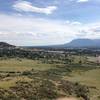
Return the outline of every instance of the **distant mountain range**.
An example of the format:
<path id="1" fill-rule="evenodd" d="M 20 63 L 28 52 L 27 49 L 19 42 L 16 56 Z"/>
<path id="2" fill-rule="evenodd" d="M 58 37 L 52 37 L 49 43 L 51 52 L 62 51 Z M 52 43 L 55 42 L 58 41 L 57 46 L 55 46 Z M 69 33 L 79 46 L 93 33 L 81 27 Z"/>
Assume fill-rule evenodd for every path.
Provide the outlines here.
<path id="1" fill-rule="evenodd" d="M 100 39 L 76 39 L 72 40 L 72 41 L 68 43 L 63 45 L 63 47 L 100 47 Z"/>
<path id="2" fill-rule="evenodd" d="M 74 48 L 83 48 L 87 47 L 85 48 L 90 47 L 100 48 L 100 39 L 75 39 L 70 42 L 62 45 L 58 45 L 46 46 L 31 46 L 31 48 L 46 48 L 50 47 L 57 48 L 71 48 L 69 47 Z M 7 47 L 16 47 L 14 46 L 4 42 L 0 42 L 0 48 Z M 26 45 L 26 47 L 27 47 L 27 46 Z"/>

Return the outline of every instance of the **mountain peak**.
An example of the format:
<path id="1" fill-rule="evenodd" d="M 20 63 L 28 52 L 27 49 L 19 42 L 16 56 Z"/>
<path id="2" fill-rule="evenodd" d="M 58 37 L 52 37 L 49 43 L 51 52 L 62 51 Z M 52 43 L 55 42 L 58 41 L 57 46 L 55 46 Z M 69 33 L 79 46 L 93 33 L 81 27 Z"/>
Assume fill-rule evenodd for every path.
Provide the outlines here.
<path id="1" fill-rule="evenodd" d="M 100 39 L 86 39 L 82 38 L 84 39 L 75 39 L 70 42 L 66 44 L 64 44 L 64 46 L 69 47 L 95 47 L 99 45 L 100 43 Z"/>

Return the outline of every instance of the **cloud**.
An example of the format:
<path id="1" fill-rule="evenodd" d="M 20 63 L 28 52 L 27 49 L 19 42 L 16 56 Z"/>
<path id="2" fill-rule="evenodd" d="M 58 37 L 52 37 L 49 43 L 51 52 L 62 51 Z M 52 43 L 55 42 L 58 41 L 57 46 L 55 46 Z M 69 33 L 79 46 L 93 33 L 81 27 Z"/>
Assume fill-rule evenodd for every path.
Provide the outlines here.
<path id="1" fill-rule="evenodd" d="M 91 23 L 83 26 L 80 32 L 81 33 L 83 38 L 97 39 L 100 39 L 100 22 L 95 22 L 97 23 Z"/>
<path id="2" fill-rule="evenodd" d="M 20 44 L 27 45 L 25 44 L 29 41 L 28 40 L 33 42 L 30 44 L 37 45 L 41 45 L 46 44 L 44 45 L 53 44 L 62 44 L 66 42 L 75 37 L 76 32 L 76 28 L 75 30 L 74 27 L 72 31 L 72 26 L 69 22 L 69 24 L 67 24 L 64 22 L 57 21 L 45 19 L 40 18 L 36 18 L 28 16 L 21 15 L 23 16 L 12 15 L 0 14 L 0 19 L 2 19 L 1 22 L 3 24 L 0 24 L 0 40 L 10 41 L 16 41 L 16 44 L 19 45 L 20 45 L 18 41 L 18 40 L 23 42 Z M 24 39 L 23 37 L 24 35 Z M 11 42 L 13 43 L 15 42 Z"/>
<path id="3" fill-rule="evenodd" d="M 77 2 L 81 3 L 90 1 L 88 0 L 77 0 Z"/>
<path id="4" fill-rule="evenodd" d="M 79 22 L 75 21 L 59 21 L 46 19 L 33 17 L 23 15 L 21 16 L 17 16 L 17 14 L 14 15 L 0 14 L 0 22 L 3 24 L 0 24 L 0 41 L 4 41 L 8 42 L 12 44 L 19 45 L 47 45 L 58 44 L 62 44 L 71 41 L 72 39 L 79 38 L 89 38 L 91 39 L 100 38 L 100 29 L 99 31 L 100 26 L 100 22 L 95 23 L 83 24 Z"/>
<path id="5" fill-rule="evenodd" d="M 58 8 L 55 6 L 49 6 L 44 8 L 33 6 L 31 2 L 25 1 L 19 1 L 15 2 L 15 4 L 13 6 L 14 9 L 18 11 L 31 12 L 39 13 L 43 13 L 49 15 L 47 14 L 51 14 Z"/>

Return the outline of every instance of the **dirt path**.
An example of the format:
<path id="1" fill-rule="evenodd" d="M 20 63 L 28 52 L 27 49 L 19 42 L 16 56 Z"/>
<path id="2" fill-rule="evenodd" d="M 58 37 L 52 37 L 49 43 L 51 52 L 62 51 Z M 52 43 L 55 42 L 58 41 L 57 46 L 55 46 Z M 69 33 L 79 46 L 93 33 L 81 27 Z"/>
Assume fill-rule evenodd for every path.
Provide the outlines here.
<path id="1" fill-rule="evenodd" d="M 70 98 L 68 98 L 70 97 L 66 97 L 64 98 L 60 98 L 56 100 L 79 100 L 75 98 L 74 97 Z"/>

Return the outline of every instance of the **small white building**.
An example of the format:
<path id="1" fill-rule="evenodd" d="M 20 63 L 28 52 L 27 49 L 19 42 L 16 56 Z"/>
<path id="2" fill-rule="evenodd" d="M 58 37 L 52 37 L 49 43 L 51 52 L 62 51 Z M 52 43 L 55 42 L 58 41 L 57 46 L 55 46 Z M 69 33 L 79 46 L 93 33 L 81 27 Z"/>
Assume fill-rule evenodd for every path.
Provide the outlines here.
<path id="1" fill-rule="evenodd" d="M 100 56 L 98 56 L 97 59 L 97 63 L 100 63 Z"/>

